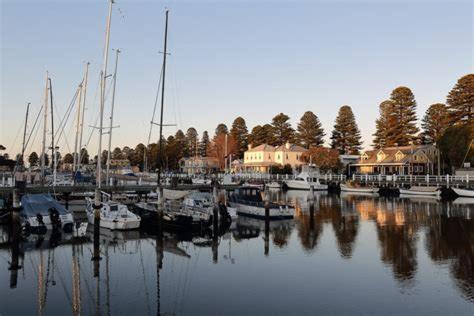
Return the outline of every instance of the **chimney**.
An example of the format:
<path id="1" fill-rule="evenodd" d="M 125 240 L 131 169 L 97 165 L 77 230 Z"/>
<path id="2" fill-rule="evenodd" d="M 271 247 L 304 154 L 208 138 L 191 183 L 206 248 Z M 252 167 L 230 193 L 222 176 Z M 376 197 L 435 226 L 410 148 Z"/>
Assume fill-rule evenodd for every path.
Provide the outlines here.
<path id="1" fill-rule="evenodd" d="M 290 149 L 290 145 L 291 146 L 289 142 L 285 142 L 287 143 L 285 145 L 286 149 Z"/>
<path id="2" fill-rule="evenodd" d="M 252 144 L 248 144 L 248 150 L 251 150 L 252 148 Z"/>

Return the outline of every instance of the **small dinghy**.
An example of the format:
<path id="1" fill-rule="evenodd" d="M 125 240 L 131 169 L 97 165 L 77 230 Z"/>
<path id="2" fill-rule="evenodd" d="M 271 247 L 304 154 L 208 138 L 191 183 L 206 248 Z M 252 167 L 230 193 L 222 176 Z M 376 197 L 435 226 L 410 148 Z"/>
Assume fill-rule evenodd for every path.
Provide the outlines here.
<path id="1" fill-rule="evenodd" d="M 438 197 L 442 194 L 438 187 L 426 186 L 427 187 L 417 186 L 413 186 L 408 189 L 399 188 L 399 191 L 400 195 L 412 195 L 429 196 L 433 196 Z"/>
<path id="2" fill-rule="evenodd" d="M 342 192 L 362 193 L 377 193 L 379 192 L 379 188 L 371 187 L 366 187 L 358 186 L 348 183 L 342 184 L 341 182 L 340 187 Z"/>

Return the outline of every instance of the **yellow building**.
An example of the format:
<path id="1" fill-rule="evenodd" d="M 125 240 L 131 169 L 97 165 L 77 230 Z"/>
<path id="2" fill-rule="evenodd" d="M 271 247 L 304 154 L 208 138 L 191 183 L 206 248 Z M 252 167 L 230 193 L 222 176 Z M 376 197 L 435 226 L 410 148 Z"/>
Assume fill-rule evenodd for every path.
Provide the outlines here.
<path id="1" fill-rule="evenodd" d="M 437 172 L 437 161 L 438 151 L 436 147 L 432 145 L 415 145 L 411 146 L 389 147 L 376 150 L 365 151 L 361 155 L 359 161 L 355 164 L 351 164 L 351 168 L 355 168 L 356 173 L 365 174 L 395 174 L 402 175 L 415 174 L 413 175 L 434 174 Z"/>
<path id="2" fill-rule="evenodd" d="M 256 147 L 249 145 L 249 149 L 244 154 L 243 169 L 248 172 L 258 172 L 265 173 L 269 172 L 272 166 L 283 166 L 289 164 L 293 168 L 302 164 L 301 159 L 302 154 L 307 151 L 302 147 L 294 144 L 286 143 L 287 144 L 276 147 L 267 144 L 263 144 Z"/>

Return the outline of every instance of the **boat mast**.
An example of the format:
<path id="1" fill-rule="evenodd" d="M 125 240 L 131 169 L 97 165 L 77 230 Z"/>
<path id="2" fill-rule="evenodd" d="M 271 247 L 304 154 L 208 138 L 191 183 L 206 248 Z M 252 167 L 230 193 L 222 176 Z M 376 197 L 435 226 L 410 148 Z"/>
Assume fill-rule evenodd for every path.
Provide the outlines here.
<path id="1" fill-rule="evenodd" d="M 21 158 L 23 162 L 23 166 L 24 164 L 24 153 L 26 148 L 25 147 L 26 136 L 27 128 L 28 118 L 29 112 L 29 108 L 31 103 L 29 102 L 28 101 L 27 106 L 24 130 L 22 146 Z"/>
<path id="2" fill-rule="evenodd" d="M 51 141 L 52 157 L 53 177 L 53 186 L 57 185 L 56 184 L 57 163 L 57 159 L 55 142 L 54 137 L 54 119 L 53 102 L 52 83 L 51 78 L 48 78 L 49 82 L 50 99 L 51 111 L 51 131 L 52 143 Z"/>
<path id="3" fill-rule="evenodd" d="M 96 181 L 99 189 L 101 187 L 101 160 L 103 124 L 103 117 L 105 98 L 106 77 L 107 73 L 107 68 L 108 54 L 110 34 L 110 29 L 112 10 L 112 6 L 115 0 L 110 0 L 109 5 L 108 17 L 107 19 L 105 41 L 104 53 L 103 68 L 101 74 L 100 113 L 99 138 L 98 146 L 97 165 L 97 170 Z"/>
<path id="4" fill-rule="evenodd" d="M 84 115 L 85 111 L 87 86 L 88 78 L 88 68 L 90 63 L 88 62 L 87 61 L 86 66 L 85 73 L 83 82 L 83 100 L 82 109 L 81 126 L 79 139 L 79 143 L 78 150 L 79 148 L 79 153 L 78 157 L 79 157 L 77 164 L 77 170 L 79 170 L 81 165 L 82 157 L 81 158 L 82 145 L 83 135 L 84 119 Z"/>
<path id="5" fill-rule="evenodd" d="M 163 57 L 163 64 L 162 68 L 163 76 L 162 84 L 161 103 L 161 110 L 159 130 L 160 135 L 159 136 L 159 153 L 158 168 L 157 183 L 159 188 L 161 185 L 161 180 L 162 164 L 161 162 L 163 150 L 163 137 L 162 133 L 163 127 L 163 116 L 165 92 L 165 79 L 166 67 L 167 47 L 167 43 L 168 21 L 168 15 L 169 11 L 166 9 L 165 28 L 164 46 Z"/>
<path id="6" fill-rule="evenodd" d="M 79 90 L 79 96 L 77 104 L 76 119 L 76 128 L 75 139 L 73 157 L 73 173 L 75 176 L 77 166 L 77 162 L 79 157 L 78 148 L 78 140 L 80 129 L 81 116 L 82 96 L 83 91 L 82 89 L 83 83 L 82 81 L 78 88 Z"/>
<path id="7" fill-rule="evenodd" d="M 48 100 L 48 72 L 46 72 L 46 81 L 44 98 L 43 115 L 43 133 L 42 148 L 40 162 L 41 160 L 41 183 L 44 184 L 45 180 L 45 169 L 46 161 L 45 157 L 46 151 L 46 142 L 47 122 Z"/>
<path id="8" fill-rule="evenodd" d="M 117 74 L 118 58 L 120 51 L 118 48 L 116 51 L 115 70 L 114 69 L 113 83 L 113 87 L 112 96 L 111 107 L 110 124 L 109 129 L 108 150 L 107 154 L 106 173 L 106 180 L 107 186 L 109 183 L 109 176 L 110 166 L 111 152 L 112 132 L 113 126 L 114 104 L 115 100 L 116 82 Z"/>

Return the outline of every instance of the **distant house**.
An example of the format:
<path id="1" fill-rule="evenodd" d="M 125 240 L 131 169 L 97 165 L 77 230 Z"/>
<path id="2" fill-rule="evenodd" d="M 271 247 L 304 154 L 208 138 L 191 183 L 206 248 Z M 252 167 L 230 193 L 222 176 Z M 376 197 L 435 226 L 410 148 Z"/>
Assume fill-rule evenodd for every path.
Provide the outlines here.
<path id="1" fill-rule="evenodd" d="M 244 154 L 243 169 L 248 172 L 258 172 L 265 173 L 269 172 L 272 166 L 283 166 L 289 164 L 293 168 L 303 164 L 301 157 L 307 150 L 300 146 L 288 143 L 287 144 L 276 147 L 267 144 L 263 144 L 255 147 L 249 146 L 248 150 Z"/>
<path id="2" fill-rule="evenodd" d="M 350 165 L 351 169 L 360 174 L 390 174 L 407 175 L 412 174 L 416 175 L 433 174 L 437 171 L 437 159 L 438 151 L 436 147 L 432 145 L 413 145 L 411 146 L 390 147 L 374 150 L 366 151 L 361 154 L 358 162 Z"/>
<path id="3" fill-rule="evenodd" d="M 181 172 L 188 174 L 208 174 L 220 171 L 220 167 L 218 159 L 213 157 L 186 157 L 179 160 L 179 164 Z"/>

